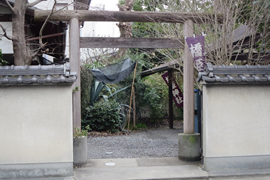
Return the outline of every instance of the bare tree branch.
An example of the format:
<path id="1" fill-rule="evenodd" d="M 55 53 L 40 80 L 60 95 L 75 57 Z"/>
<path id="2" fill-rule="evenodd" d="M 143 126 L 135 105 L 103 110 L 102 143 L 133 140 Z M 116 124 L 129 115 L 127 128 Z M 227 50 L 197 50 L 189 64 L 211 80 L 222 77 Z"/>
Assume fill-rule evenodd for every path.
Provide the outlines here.
<path id="1" fill-rule="evenodd" d="M 42 39 L 43 31 L 48 21 L 52 14 L 61 10 L 65 8 L 66 6 L 62 8 L 61 9 L 54 12 L 55 7 L 57 3 L 57 0 L 54 0 L 54 3 L 52 9 L 50 13 L 47 17 L 42 26 L 39 33 L 39 47 L 36 52 L 32 54 L 32 58 L 34 58 L 39 52 L 44 53 L 50 52 L 49 51 L 49 49 L 48 48 L 44 50 L 42 50 L 46 47 L 47 43 L 44 43 L 43 45 Z"/>
<path id="2" fill-rule="evenodd" d="M 3 36 L 10 40 L 13 40 L 12 37 L 8 36 L 6 32 L 6 30 L 0 23 L 0 26 L 3 32 L 4 32 Z"/>
<path id="3" fill-rule="evenodd" d="M 54 4 L 50 13 L 47 17 L 42 26 L 39 33 L 39 43 L 41 47 L 43 45 L 42 38 L 43 31 L 50 17 L 53 13 L 55 6 L 57 2 L 58 1 L 54 0 Z"/>
<path id="4" fill-rule="evenodd" d="M 14 15 L 15 12 L 13 8 L 9 2 L 7 1 L 9 0 L 5 0 L 5 2 L 9 8 L 12 12 Z"/>
<path id="5" fill-rule="evenodd" d="M 122 5 L 118 4 L 118 7 L 120 11 L 131 11 L 133 7 L 133 5 L 135 1 L 136 0 L 126 0 L 125 5 Z"/>
<path id="6" fill-rule="evenodd" d="M 36 52 L 31 55 L 32 59 L 44 48 L 45 48 L 45 47 L 47 43 L 42 44 L 36 51 L 34 51 Z M 49 51 L 48 49 L 47 49 L 42 52 L 45 53 Z"/>
<path id="7" fill-rule="evenodd" d="M 31 3 L 27 3 L 26 6 L 28 7 L 32 7 L 43 1 L 48 1 L 46 0 L 37 0 Z"/>
<path id="8" fill-rule="evenodd" d="M 131 10 L 135 1 L 136 0 L 126 0 L 125 6 L 129 7 L 127 8 Z"/>

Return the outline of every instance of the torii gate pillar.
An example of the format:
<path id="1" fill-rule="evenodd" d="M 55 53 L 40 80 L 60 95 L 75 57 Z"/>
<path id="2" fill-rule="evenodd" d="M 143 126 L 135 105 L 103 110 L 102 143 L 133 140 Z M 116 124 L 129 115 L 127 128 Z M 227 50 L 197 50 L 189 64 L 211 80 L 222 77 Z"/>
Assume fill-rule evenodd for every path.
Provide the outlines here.
<path id="1" fill-rule="evenodd" d="M 194 134 L 194 107 L 194 65 L 192 56 L 188 47 L 187 43 L 185 41 L 184 56 L 183 54 L 184 74 L 184 92 L 183 96 L 184 102 L 184 133 L 187 134 Z M 184 25 L 183 30 L 184 37 L 192 37 L 193 33 L 193 22 L 190 20 L 186 21 L 185 21 Z"/>
<path id="2" fill-rule="evenodd" d="M 75 83 L 73 85 L 73 104 L 72 102 L 73 110 L 73 128 L 81 128 L 81 95 L 80 90 L 81 92 L 80 79 L 80 27 L 79 20 L 76 18 L 72 18 L 69 22 L 69 59 L 71 67 L 71 71 L 73 72 L 77 72 L 77 79 Z"/>
<path id="3" fill-rule="evenodd" d="M 189 161 L 195 161 L 200 160 L 200 134 L 196 133 L 195 135 L 194 118 L 194 63 L 190 51 L 186 42 L 185 41 L 185 46 L 183 59 L 184 67 L 184 123 L 184 133 L 178 134 L 178 142 L 179 146 L 178 157 L 180 160 Z M 183 31 L 184 37 L 191 37 L 193 34 L 193 23 L 190 19 L 184 22 L 184 27 Z"/>

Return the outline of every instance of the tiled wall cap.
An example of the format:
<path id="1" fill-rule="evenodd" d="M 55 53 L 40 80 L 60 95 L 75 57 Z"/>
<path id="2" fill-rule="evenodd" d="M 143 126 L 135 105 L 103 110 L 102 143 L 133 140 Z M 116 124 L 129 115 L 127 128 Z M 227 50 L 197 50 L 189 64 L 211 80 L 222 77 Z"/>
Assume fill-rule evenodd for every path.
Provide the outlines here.
<path id="1" fill-rule="evenodd" d="M 248 83 L 252 82 L 261 83 L 269 82 L 270 84 L 270 65 L 265 66 L 259 65 L 250 66 L 252 65 L 239 66 L 235 65 L 230 66 L 222 65 L 212 65 L 211 63 L 207 63 L 204 72 L 199 72 L 197 80 L 198 81 L 209 83 L 226 83 L 230 82 L 235 83 L 240 83 L 244 82 Z"/>
<path id="2" fill-rule="evenodd" d="M 65 64 L 61 65 L 49 65 L 43 66 L 39 65 L 35 66 L 0 66 L 0 86 L 15 85 L 20 85 L 33 84 L 37 85 L 58 84 L 69 84 L 69 85 L 76 81 L 77 77 L 77 73 L 75 72 L 71 72 L 70 66 L 69 62 Z"/>

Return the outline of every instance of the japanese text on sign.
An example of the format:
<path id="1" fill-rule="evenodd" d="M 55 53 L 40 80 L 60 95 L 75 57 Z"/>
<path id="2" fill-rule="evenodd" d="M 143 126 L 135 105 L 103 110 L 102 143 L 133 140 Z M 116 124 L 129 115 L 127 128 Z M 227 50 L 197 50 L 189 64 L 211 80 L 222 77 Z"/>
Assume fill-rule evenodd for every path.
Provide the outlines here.
<path id="1" fill-rule="evenodd" d="M 186 41 L 190 50 L 192 56 L 195 62 L 195 64 L 199 72 L 205 71 L 204 70 L 205 63 L 204 50 L 204 36 L 199 36 L 195 37 L 190 37 L 186 38 Z"/>
<path id="2" fill-rule="evenodd" d="M 173 98 L 175 103 L 178 108 L 183 107 L 183 95 L 178 85 L 174 79 L 172 81 L 172 90 Z M 168 74 L 168 72 L 167 72 L 163 74 L 162 77 L 166 83 L 168 85 L 169 85 Z"/>

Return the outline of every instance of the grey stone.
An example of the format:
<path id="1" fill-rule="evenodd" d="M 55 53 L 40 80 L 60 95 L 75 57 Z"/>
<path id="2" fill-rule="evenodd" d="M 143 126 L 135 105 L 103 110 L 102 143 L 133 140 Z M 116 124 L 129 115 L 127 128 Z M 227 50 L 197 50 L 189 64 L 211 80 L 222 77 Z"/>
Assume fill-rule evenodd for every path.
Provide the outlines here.
<path id="1" fill-rule="evenodd" d="M 79 166 L 87 163 L 87 137 L 81 137 L 77 138 L 73 138 L 73 164 L 75 165 L 79 165 Z"/>
<path id="2" fill-rule="evenodd" d="M 21 85 L 57 85 L 61 84 L 68 85 L 72 85 L 72 83 L 76 81 L 77 77 L 77 76 L 76 72 L 71 72 L 69 63 L 65 63 L 67 64 L 60 65 L 56 65 L 40 66 L 42 65 L 34 66 L 1 66 L 0 69 L 0 82 L 0 86 Z"/>
<path id="3" fill-rule="evenodd" d="M 178 135 L 178 147 L 179 145 L 178 157 L 180 160 L 189 161 L 196 161 L 200 160 L 200 135 L 199 133 L 191 134 L 185 134 L 181 133 L 179 134 Z"/>
<path id="4" fill-rule="evenodd" d="M 74 168 L 74 179 L 79 180 L 122 180 L 126 179 L 133 180 L 191 180 L 204 180 L 270 180 L 270 171 L 266 169 L 258 170 L 259 169 L 251 170 L 235 170 L 234 172 L 230 171 L 224 171 L 212 173 L 209 173 L 203 170 L 200 165 L 200 162 L 191 162 L 181 161 L 176 157 L 170 157 L 162 158 L 140 158 L 132 159 L 134 158 L 118 159 L 89 159 L 86 165 L 82 166 L 82 168 Z M 106 166 L 105 163 L 107 162 L 112 162 L 116 163 L 115 166 Z"/>
<path id="5" fill-rule="evenodd" d="M 92 159 L 113 158 L 130 158 L 153 157 L 178 157 L 178 136 L 177 134 L 182 132 L 182 129 L 169 129 L 166 125 L 166 128 L 158 129 L 153 129 L 141 130 L 136 132 L 132 132 L 127 136 L 118 136 L 98 137 L 94 137 L 88 136 L 88 158 Z M 106 152 L 114 152 L 111 154 L 107 156 Z"/>
<path id="6" fill-rule="evenodd" d="M 83 168 L 74 168 L 74 179 L 79 180 L 156 180 L 181 180 L 187 180 L 208 179 L 208 174 L 199 167 L 199 162 L 182 162 L 177 159 L 177 157 L 173 158 L 153 158 L 148 162 L 148 158 L 139 158 L 135 159 L 131 158 L 121 159 L 103 159 L 89 160 L 86 166 L 87 167 L 83 166 Z M 112 162 L 116 163 L 115 166 L 106 166 L 104 162 Z M 140 161 L 140 163 L 137 162 Z"/>
<path id="7" fill-rule="evenodd" d="M 4 164 L 0 165 L 0 179 L 27 179 L 32 178 L 59 177 L 65 177 L 72 176 L 73 174 L 73 167 L 72 162 L 68 163 L 45 163 L 35 164 L 37 163 L 29 164 L 13 164 L 7 165 L 9 164 Z"/>
<path id="8" fill-rule="evenodd" d="M 248 170 L 268 170 L 269 173 L 270 171 L 270 155 L 255 155 L 251 156 L 237 156 L 229 157 L 231 156 L 225 157 L 204 157 L 204 169 L 209 172 L 231 171 Z"/>

